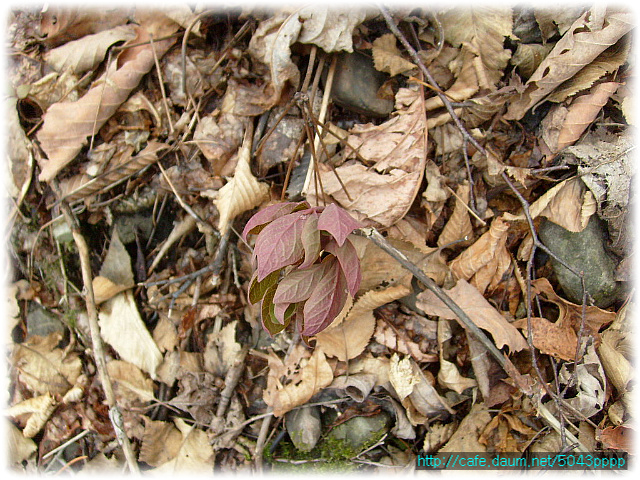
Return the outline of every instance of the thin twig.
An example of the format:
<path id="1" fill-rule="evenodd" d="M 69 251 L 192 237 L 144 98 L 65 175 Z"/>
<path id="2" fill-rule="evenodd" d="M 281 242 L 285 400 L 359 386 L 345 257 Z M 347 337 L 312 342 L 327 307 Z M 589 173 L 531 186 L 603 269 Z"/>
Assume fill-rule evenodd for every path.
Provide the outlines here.
<path id="1" fill-rule="evenodd" d="M 109 408 L 109 416 L 115 431 L 117 439 L 123 450 L 130 472 L 139 473 L 139 468 L 129 440 L 125 433 L 122 415 L 118 406 L 106 365 L 105 349 L 100 332 L 97 307 L 95 301 L 93 286 L 93 276 L 91 270 L 89 248 L 84 237 L 81 232 L 77 219 L 73 214 L 69 205 L 65 202 L 61 202 L 60 207 L 66 221 L 71 229 L 72 235 L 78 250 L 85 293 L 84 297 L 86 305 L 95 362 L 104 393 L 106 402 Z M 54 179 L 52 186 L 57 196 L 61 196 L 59 186 Z"/>

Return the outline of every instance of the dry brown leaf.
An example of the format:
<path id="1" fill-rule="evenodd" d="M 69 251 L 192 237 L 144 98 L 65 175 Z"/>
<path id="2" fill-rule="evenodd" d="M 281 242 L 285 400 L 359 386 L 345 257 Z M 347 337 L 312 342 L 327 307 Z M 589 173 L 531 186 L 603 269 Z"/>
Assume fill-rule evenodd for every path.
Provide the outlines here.
<path id="1" fill-rule="evenodd" d="M 438 372 L 437 379 L 438 383 L 444 388 L 453 390 L 460 394 L 466 389 L 478 385 L 475 379 L 463 377 L 458 370 L 455 364 L 445 359 L 444 355 L 445 343 L 452 338 L 451 326 L 449 321 L 441 318 L 438 322 L 437 335 L 438 339 L 440 368 Z"/>
<path id="2" fill-rule="evenodd" d="M 489 230 L 482 235 L 476 242 L 465 250 L 455 259 L 450 264 L 450 268 L 459 279 L 466 280 L 470 278 L 483 267 L 491 262 L 496 256 L 500 250 L 505 248 L 505 246 L 509 224 L 503 220 L 503 216 L 494 218 L 491 224 Z"/>
<path id="3" fill-rule="evenodd" d="M 588 94 L 580 96 L 572 102 L 568 109 L 564 124 L 558 136 L 558 142 L 554 149 L 550 147 L 554 153 L 576 142 L 596 118 L 601 110 L 615 92 L 620 84 L 616 82 L 605 82 L 594 86 Z"/>
<path id="4" fill-rule="evenodd" d="M 156 162 L 161 151 L 167 149 L 169 145 L 154 141 L 150 141 L 146 147 L 135 156 L 123 155 L 116 164 L 107 172 L 96 177 L 85 174 L 79 174 L 61 181 L 60 186 L 61 193 L 64 199 L 70 202 L 89 197 L 101 191 L 106 191 L 119 183 L 119 181 L 132 176 L 139 172 L 145 167 Z"/>
<path id="5" fill-rule="evenodd" d="M 452 298 L 477 326 L 489 332 L 493 337 L 494 341 L 498 348 L 508 346 L 511 352 L 518 351 L 528 348 L 527 342 L 517 329 L 487 301 L 477 289 L 461 278 L 452 289 L 444 291 Z M 430 291 L 424 291 L 418 295 L 416 305 L 427 314 L 459 321 L 457 316 L 439 299 Z"/>
<path id="6" fill-rule="evenodd" d="M 111 239 L 110 245 L 101 268 L 99 276 L 94 277 L 93 282 L 94 295 L 96 304 L 99 304 L 119 293 L 134 286 L 135 282 L 131 265 L 131 259 L 125 247 L 121 241 L 116 228 L 114 228 Z"/>
<path id="7" fill-rule="evenodd" d="M 126 23 L 133 12 L 132 8 L 126 9 L 119 6 L 102 8 L 88 8 L 84 5 L 73 6 L 69 5 L 51 5 L 42 14 L 40 24 L 40 34 L 46 37 L 45 42 L 47 46 L 52 47 L 77 39 L 86 35 L 93 34 Z"/>
<path id="8" fill-rule="evenodd" d="M 478 439 L 481 433 L 491 420 L 491 416 L 486 406 L 482 403 L 478 403 L 473 406 L 471 410 L 462 420 L 458 428 L 453 434 L 449 440 L 438 452 L 487 452 L 486 446 L 480 443 Z"/>
<path id="9" fill-rule="evenodd" d="M 62 337 L 62 333 L 56 332 L 50 334 L 45 337 L 33 336 L 23 343 L 16 345 L 13 356 L 13 365 L 17 370 L 19 379 L 33 394 L 44 394 L 49 393 L 63 395 L 75 384 L 82 371 L 82 361 L 76 353 L 67 353 L 57 347 Z"/>
<path id="10" fill-rule="evenodd" d="M 529 79 L 542 61 L 549 53 L 553 47 L 553 43 L 539 44 L 534 43 L 532 44 L 518 43 L 516 50 L 511 59 L 511 63 L 518 68 L 520 75 L 525 79 Z"/>
<path id="11" fill-rule="evenodd" d="M 59 102 L 51 106 L 43 116 L 44 124 L 36 136 L 47 156 L 40 161 L 41 172 L 38 180 L 45 182 L 53 179 L 62 168 L 72 161 L 86 143 L 88 137 L 94 135 L 127 98 L 140 81 L 155 65 L 154 55 L 160 58 L 175 42 L 174 38 L 154 42 L 153 46 L 147 42 L 151 34 L 155 38 L 163 37 L 174 33 L 178 28 L 177 24 L 159 15 L 154 23 L 136 28 L 137 37 L 131 42 L 143 44 L 123 51 L 116 61 L 112 62 L 102 80 L 97 82 L 78 102 Z"/>
<path id="12" fill-rule="evenodd" d="M 532 219 L 542 216 L 572 232 L 579 232 L 584 230 L 596 208 L 592 192 L 586 189 L 581 179 L 577 177 L 572 177 L 556 185 L 547 191 L 529 206 L 529 212 Z M 524 213 L 516 215 L 507 212 L 502 216 L 509 221 L 526 220 Z"/>
<path id="13" fill-rule="evenodd" d="M 468 207 L 470 192 L 468 181 L 465 181 L 459 184 L 456 192 L 454 209 L 437 241 L 438 246 L 441 247 L 462 240 L 467 240 L 471 239 L 473 232 Z"/>
<path id="14" fill-rule="evenodd" d="M 597 80 L 601 79 L 604 75 L 615 71 L 627 61 L 630 48 L 631 45 L 627 34 L 615 44 L 603 52 L 589 64 L 584 67 L 572 78 L 564 82 L 547 97 L 547 101 L 557 102 L 561 102 L 574 95 L 591 87 Z"/>
<path id="15" fill-rule="evenodd" d="M 416 68 L 414 64 L 403 58 L 401 53 L 396 44 L 396 38 L 394 34 L 390 33 L 381 36 L 373 41 L 372 53 L 374 61 L 374 65 L 377 70 L 388 73 L 392 76 L 409 71 Z"/>
<path id="16" fill-rule="evenodd" d="M 324 192 L 352 213 L 356 219 L 385 226 L 391 226 L 405 215 L 413 202 L 421 184 L 426 160 L 426 125 L 421 93 L 416 89 L 401 88 L 396 96 L 396 106 L 399 114 L 380 125 L 375 126 L 370 124 L 358 125 L 351 130 L 347 141 L 351 147 L 359 153 L 359 157 L 375 165 L 370 169 L 359 163 L 348 163 L 335 169 L 350 197 L 348 197 L 335 174 L 326 167 L 321 174 L 321 181 Z M 316 196 L 315 190 L 310 186 L 309 195 Z"/>
<path id="17" fill-rule="evenodd" d="M 169 437 L 173 440 L 180 441 L 175 455 L 171 459 L 153 470 L 154 473 L 161 474 L 199 474 L 206 473 L 211 474 L 213 471 L 213 449 L 209 442 L 207 433 L 203 430 L 198 429 L 195 425 L 188 425 L 182 418 L 175 418 L 174 422 L 181 437 L 179 438 L 174 434 Z M 167 448 L 164 443 L 157 443 L 154 447 L 161 450 Z"/>
<path id="18" fill-rule="evenodd" d="M 506 120 L 518 120 L 532 107 L 542 101 L 563 82 L 574 76 L 577 72 L 597 58 L 601 53 L 615 43 L 623 36 L 629 32 L 634 25 L 632 13 L 615 7 L 608 7 L 604 5 L 596 5 L 579 17 L 557 43 L 526 84 L 526 88 L 519 99 L 512 102 L 505 116 Z"/>
<path id="19" fill-rule="evenodd" d="M 279 417 L 297 406 L 304 404 L 316 393 L 330 384 L 333 379 L 333 371 L 321 349 L 317 349 L 310 355 L 300 343 L 296 347 L 297 352 L 289 356 L 287 366 L 274 354 L 269 355 L 269 364 L 270 370 L 267 379 L 267 386 L 263 398 L 266 404 L 272 407 L 274 416 Z M 279 378 L 285 374 L 285 383 Z"/>
<path id="20" fill-rule="evenodd" d="M 157 467 L 167 462 L 176 456 L 182 440 L 182 435 L 178 429 L 170 422 L 156 421 L 150 419 L 144 415 L 145 428 L 140 449 L 139 460 L 153 467 Z"/>
<path id="21" fill-rule="evenodd" d="M 251 155 L 249 138 L 245 133 L 245 140 L 238 153 L 238 161 L 233 178 L 219 190 L 218 197 L 214 202 L 220 214 L 218 229 L 222 235 L 226 232 L 234 218 L 239 214 L 256 207 L 268 199 L 269 195 L 269 188 L 268 184 L 258 181 L 253 175 L 251 171 L 249 162 Z"/>
<path id="22" fill-rule="evenodd" d="M 553 323 L 545 318 L 532 317 L 533 345 L 543 353 L 574 362 L 577 344 L 577 333 L 580 328 L 582 313 L 582 306 L 570 302 L 558 296 L 549 282 L 545 277 L 532 281 L 533 292 L 541 296 L 542 300 L 548 301 L 556 305 L 559 311 L 558 319 Z M 598 332 L 602 326 L 614 320 L 616 314 L 599 308 L 595 306 L 587 306 L 585 312 L 585 329 L 587 335 L 599 336 Z M 527 327 L 527 319 L 523 318 L 513 323 L 513 325 L 526 331 Z"/>
<path id="23" fill-rule="evenodd" d="M 511 55 L 509 50 L 503 48 L 505 37 L 512 36 L 512 12 L 510 8 L 462 7 L 457 7 L 445 11 L 438 16 L 439 21 L 444 29 L 445 38 L 451 45 L 458 46 L 463 45 L 475 54 L 482 62 L 473 62 L 477 73 L 479 87 L 493 89 L 502 76 Z"/>
<path id="24" fill-rule="evenodd" d="M 120 398 L 132 403 L 137 401 L 150 402 L 155 400 L 154 393 L 154 384 L 152 380 L 144 375 L 140 369 L 134 365 L 130 363 L 118 360 L 112 360 L 107 363 L 107 370 L 110 378 L 114 384 L 117 394 Z"/>
<path id="25" fill-rule="evenodd" d="M 635 430 L 628 425 L 620 425 L 615 427 L 611 426 L 607 427 L 601 430 L 597 430 L 596 438 L 603 443 L 604 447 L 618 450 L 622 450 L 632 454 L 634 453 Z"/>
<path id="26" fill-rule="evenodd" d="M 26 414 L 30 415 L 22 432 L 25 438 L 33 438 L 42 428 L 56 408 L 58 402 L 48 393 L 46 394 L 31 398 L 18 403 L 10 407 L 7 411 L 8 415 L 14 417 Z"/>
<path id="27" fill-rule="evenodd" d="M 389 380 L 406 411 L 409 420 L 413 425 L 424 424 L 428 419 L 446 412 L 453 413 L 446 401 L 437 392 L 433 385 L 427 379 L 415 361 L 407 357 L 401 359 L 395 352 L 390 359 L 389 372 Z"/>
<path id="28" fill-rule="evenodd" d="M 633 335 L 631 315 L 634 310 L 634 304 L 630 302 L 620 309 L 614 321 L 606 330 L 601 333 L 602 342 L 597 349 L 608 379 L 619 393 L 626 392 L 630 381 L 634 378 L 634 368 L 631 362 L 633 355 L 633 348 L 632 341 Z"/>
<path id="29" fill-rule="evenodd" d="M 120 293 L 103 303 L 99 309 L 99 322 L 101 335 L 106 342 L 110 344 L 122 359 L 133 364 L 149 374 L 152 378 L 156 378 L 156 370 L 162 361 L 162 355 L 146 327 L 138 311 L 135 300 L 129 290 Z"/>
<path id="30" fill-rule="evenodd" d="M 387 347 L 391 350 L 403 354 L 408 355 L 419 363 L 428 362 L 433 362 L 438 360 L 438 355 L 435 353 L 427 353 L 423 351 L 418 343 L 410 340 L 408 335 L 399 335 L 389 324 L 379 319 L 376 324 L 376 329 L 374 332 L 374 338 L 376 342 Z"/>
<path id="31" fill-rule="evenodd" d="M 98 66 L 102 61 L 111 45 L 118 42 L 132 40 L 136 35 L 133 24 L 121 25 L 114 28 L 102 31 L 98 33 L 86 36 L 80 39 L 68 42 L 63 45 L 45 53 L 44 60 L 55 70 L 59 72 L 67 70 L 75 74 L 81 74 Z"/>
<path id="32" fill-rule="evenodd" d="M 396 285 L 381 291 L 372 290 L 359 297 L 353 306 L 348 312 L 343 320 L 337 319 L 329 327 L 316 335 L 317 345 L 326 355 L 336 357 L 343 362 L 360 355 L 369 342 L 374 330 L 376 321 L 373 314 L 373 310 L 383 305 L 391 302 L 409 294 L 411 290 L 403 285 Z"/>
<path id="33" fill-rule="evenodd" d="M 256 59 L 269 67 L 274 91 L 271 100 L 271 107 L 277 102 L 286 83 L 290 82 L 297 89 L 300 75 L 298 69 L 291 59 L 291 45 L 297 42 L 317 45 L 328 53 L 344 50 L 351 52 L 353 31 L 366 17 L 366 10 L 362 8 L 332 8 L 322 5 L 308 5 L 301 8 L 286 8 L 260 23 L 251 39 L 248 51 Z"/>

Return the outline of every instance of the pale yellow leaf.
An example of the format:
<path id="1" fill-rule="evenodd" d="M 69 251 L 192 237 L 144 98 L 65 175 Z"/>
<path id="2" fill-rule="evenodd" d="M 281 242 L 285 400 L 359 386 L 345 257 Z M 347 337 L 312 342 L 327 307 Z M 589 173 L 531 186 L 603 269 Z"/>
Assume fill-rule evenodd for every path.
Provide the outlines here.
<path id="1" fill-rule="evenodd" d="M 241 213 L 256 207 L 268 199 L 269 193 L 269 188 L 267 184 L 263 182 L 259 182 L 253 175 L 251 171 L 249 162 L 250 158 L 250 143 L 245 135 L 245 140 L 238 153 L 238 161 L 233 178 L 219 190 L 218 198 L 214 202 L 220 214 L 219 225 L 219 230 L 222 235 L 226 232 L 234 218 Z"/>
<path id="2" fill-rule="evenodd" d="M 31 414 L 22 432 L 25 438 L 33 438 L 44 426 L 56 407 L 57 403 L 53 396 L 48 393 L 47 394 L 31 398 L 23 401 L 11 407 L 7 410 L 8 415 L 15 417 L 19 415 L 27 414 Z"/>
<path id="3" fill-rule="evenodd" d="M 99 311 L 99 322 L 101 334 L 104 340 L 111 345 L 122 359 L 133 364 L 149 374 L 151 378 L 155 378 L 157 368 L 162 361 L 162 355 L 139 314 L 134 298 L 130 291 L 124 291 L 108 300 L 101 305 Z"/>
<path id="4" fill-rule="evenodd" d="M 26 438 L 18 428 L 11 422 L 7 418 L 4 421 L 7 427 L 5 430 L 6 439 L 8 444 L 8 456 L 6 459 L 9 465 L 21 465 L 23 461 L 27 460 L 37 451 L 37 445 L 33 440 Z"/>
<path id="5" fill-rule="evenodd" d="M 388 73 L 392 76 L 409 71 L 416 68 L 414 64 L 403 58 L 401 53 L 396 44 L 396 38 L 394 34 L 390 33 L 381 36 L 373 41 L 372 53 L 374 61 L 374 65 L 377 70 Z"/>

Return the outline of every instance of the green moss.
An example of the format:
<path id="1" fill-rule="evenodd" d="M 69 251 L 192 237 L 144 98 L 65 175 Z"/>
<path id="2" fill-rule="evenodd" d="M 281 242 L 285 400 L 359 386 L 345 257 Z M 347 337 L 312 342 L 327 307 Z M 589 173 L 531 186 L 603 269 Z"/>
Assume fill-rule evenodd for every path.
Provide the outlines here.
<path id="1" fill-rule="evenodd" d="M 274 453 L 271 452 L 271 444 L 268 444 L 264 450 L 263 458 L 276 470 L 299 473 L 307 471 L 340 473 L 345 472 L 356 472 L 363 466 L 353 462 L 352 458 L 373 445 L 381 439 L 387 429 L 383 428 L 371 435 L 371 439 L 358 450 L 347 440 L 328 435 L 324 438 L 309 452 L 304 452 L 297 449 L 291 441 L 282 439 Z"/>

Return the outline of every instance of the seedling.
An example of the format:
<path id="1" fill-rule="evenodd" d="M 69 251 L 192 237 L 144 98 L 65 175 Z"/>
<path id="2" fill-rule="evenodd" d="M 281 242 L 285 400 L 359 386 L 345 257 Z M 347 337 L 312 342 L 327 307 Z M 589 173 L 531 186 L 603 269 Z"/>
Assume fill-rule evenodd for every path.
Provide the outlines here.
<path id="1" fill-rule="evenodd" d="M 249 285 L 249 301 L 253 304 L 261 303 L 262 326 L 271 335 L 281 332 L 294 320 L 297 329 L 303 337 L 312 336 L 328 327 L 343 308 L 349 295 L 355 296 L 361 281 L 360 263 L 355 249 L 348 236 L 361 225 L 343 209 L 334 204 L 312 207 L 306 202 L 280 202 L 256 213 L 247 223 L 242 234 L 245 241 L 250 234 L 257 234 L 252 260 L 255 271 Z"/>

